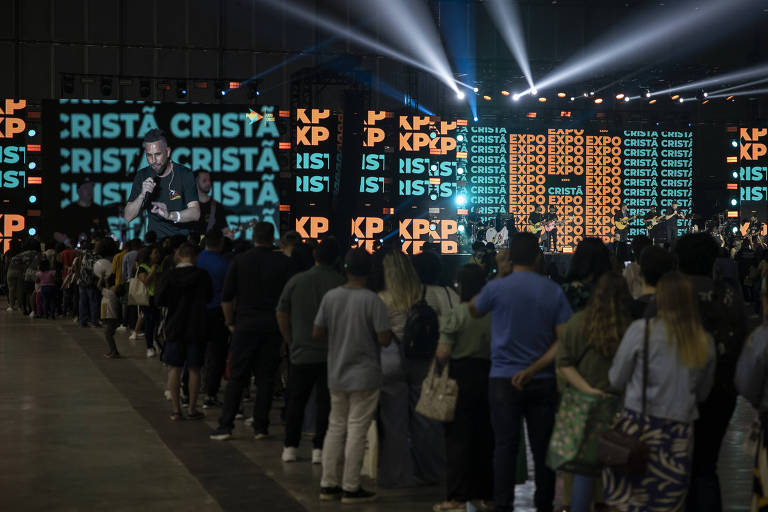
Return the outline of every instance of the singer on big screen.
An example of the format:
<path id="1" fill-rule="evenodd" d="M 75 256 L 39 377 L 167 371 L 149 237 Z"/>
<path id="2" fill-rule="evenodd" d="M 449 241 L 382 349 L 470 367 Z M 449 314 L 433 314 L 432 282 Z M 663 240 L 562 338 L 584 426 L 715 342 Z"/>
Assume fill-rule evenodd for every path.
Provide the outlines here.
<path id="1" fill-rule="evenodd" d="M 149 215 L 148 230 L 156 233 L 159 239 L 179 234 L 187 236 L 194 228 L 200 216 L 200 209 L 194 175 L 190 169 L 170 160 L 171 151 L 163 130 L 155 129 L 148 132 L 143 139 L 143 144 L 148 166 L 137 171 L 127 205 L 124 211 L 125 220 L 129 222 L 136 218 L 143 209 L 150 209 Z"/>

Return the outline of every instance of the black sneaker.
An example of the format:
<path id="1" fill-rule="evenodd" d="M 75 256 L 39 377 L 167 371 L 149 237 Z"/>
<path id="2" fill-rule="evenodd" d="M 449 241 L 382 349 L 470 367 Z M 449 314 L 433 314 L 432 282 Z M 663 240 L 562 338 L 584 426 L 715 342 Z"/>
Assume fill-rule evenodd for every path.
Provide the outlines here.
<path id="1" fill-rule="evenodd" d="M 214 408 L 218 408 L 222 406 L 223 405 L 221 401 L 214 397 L 207 397 L 203 403 L 203 408 L 205 409 Z"/>
<path id="2" fill-rule="evenodd" d="M 222 441 L 230 439 L 232 437 L 231 430 L 223 427 L 220 427 L 210 433 L 209 438 L 212 440 Z"/>
<path id="3" fill-rule="evenodd" d="M 338 486 L 333 487 L 321 487 L 320 493 L 319 497 L 320 501 L 331 501 L 339 499 L 342 496 L 343 492 L 342 488 Z"/>
<path id="4" fill-rule="evenodd" d="M 346 504 L 352 504 L 368 502 L 374 501 L 376 498 L 376 493 L 370 491 L 366 491 L 361 486 L 358 490 L 350 492 L 351 491 L 343 491 L 341 503 Z"/>

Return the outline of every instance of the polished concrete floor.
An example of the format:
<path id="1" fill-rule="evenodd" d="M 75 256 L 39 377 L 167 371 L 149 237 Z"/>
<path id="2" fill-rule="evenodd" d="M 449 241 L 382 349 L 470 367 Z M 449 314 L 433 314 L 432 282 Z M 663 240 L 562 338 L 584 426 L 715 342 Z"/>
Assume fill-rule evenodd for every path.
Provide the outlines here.
<path id="1" fill-rule="evenodd" d="M 125 334 L 118 334 L 118 349 L 128 358 L 121 360 L 104 360 L 105 345 L 101 329 L 81 328 L 70 321 L 33 319 L 6 312 L 4 304 L 0 304 L 0 447 L 0 511 L 92 511 L 111 510 L 177 511 L 264 510 L 289 512 L 307 510 L 355 510 L 375 512 L 429 510 L 441 497 L 440 487 L 380 491 L 377 503 L 347 508 L 337 503 L 320 504 L 317 497 L 321 467 L 309 464 L 310 442 L 303 441 L 300 453 L 304 460 L 291 464 L 281 463 L 282 429 L 278 424 L 272 430 L 273 437 L 258 441 L 251 440 L 250 429 L 239 422 L 232 442 L 210 442 L 206 435 L 215 425 L 219 410 L 209 410 L 205 422 L 169 422 L 169 404 L 164 398 L 166 369 L 155 359 L 144 358 L 143 340 L 131 344 Z M 754 414 L 746 403 L 739 403 L 720 458 L 725 511 L 748 510 L 751 481 L 751 459 L 742 453 L 741 444 Z M 532 482 L 518 488 L 518 510 L 531 511 Z"/>

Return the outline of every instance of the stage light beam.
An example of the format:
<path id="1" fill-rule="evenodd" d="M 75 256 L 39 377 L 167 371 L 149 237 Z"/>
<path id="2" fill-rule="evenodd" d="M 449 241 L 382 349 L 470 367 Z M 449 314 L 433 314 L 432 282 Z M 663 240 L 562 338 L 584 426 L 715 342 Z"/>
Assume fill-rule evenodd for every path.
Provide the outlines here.
<path id="1" fill-rule="evenodd" d="M 513 55 L 525 78 L 530 88 L 534 88 L 534 83 L 526 50 L 524 38 L 524 32 L 519 11 L 517 6 L 517 2 L 510 2 L 506 0 L 486 0 L 485 4 L 491 15 L 491 17 L 495 23 L 499 32 Z"/>

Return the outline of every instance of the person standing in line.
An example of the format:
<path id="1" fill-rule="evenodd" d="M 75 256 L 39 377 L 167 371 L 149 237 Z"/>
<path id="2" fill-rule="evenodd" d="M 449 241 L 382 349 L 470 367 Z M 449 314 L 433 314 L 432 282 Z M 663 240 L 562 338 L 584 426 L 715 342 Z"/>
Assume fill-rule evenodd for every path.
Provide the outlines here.
<path id="1" fill-rule="evenodd" d="M 715 346 L 712 338 L 702 326 L 693 287 L 688 279 L 677 273 L 668 273 L 659 281 L 657 291 L 658 316 L 634 321 L 624 335 L 609 371 L 610 385 L 624 395 L 623 411 L 616 427 L 620 432 L 636 435 L 650 450 L 645 474 L 631 475 L 608 468 L 603 471 L 604 503 L 619 510 L 647 511 L 656 510 L 682 510 L 686 501 L 692 468 L 693 423 L 699 416 L 698 405 L 709 395 L 715 376 Z M 647 368 L 646 385 L 643 393 L 645 368 Z M 644 347 L 646 335 L 648 339 L 647 354 Z M 643 362 L 647 356 L 647 367 Z"/>
<path id="2" fill-rule="evenodd" d="M 144 324 L 146 347 L 146 358 L 153 358 L 157 355 L 155 347 L 155 335 L 159 317 L 159 310 L 155 304 L 155 289 L 161 275 L 160 263 L 162 260 L 162 252 L 158 246 L 151 246 L 144 249 L 144 257 L 137 259 L 137 264 L 141 259 L 137 273 L 137 278 L 141 280 L 146 285 L 149 295 L 149 304 L 145 306 L 139 306 Z M 145 257 L 148 257 L 148 263 L 143 262 Z M 133 336 L 128 339 L 136 339 Z"/>
<path id="3" fill-rule="evenodd" d="M 486 504 L 493 500 L 493 433 L 490 423 L 490 414 L 488 398 L 488 377 L 490 370 L 490 349 L 491 321 L 490 314 L 480 318 L 471 317 L 468 303 L 482 289 L 485 282 L 485 272 L 478 265 L 468 264 L 458 269 L 457 280 L 461 303 L 453 307 L 440 321 L 440 338 L 435 357 L 443 364 L 449 364 L 449 377 L 455 379 L 459 390 L 453 421 L 444 423 L 447 459 L 446 500 L 433 506 L 433 511 L 441 512 L 465 510 L 467 501 L 479 500 Z"/>
<path id="4" fill-rule="evenodd" d="M 97 259 L 98 250 L 92 250 L 91 242 L 86 241 L 78 259 L 76 266 L 77 270 L 77 283 L 79 290 L 79 323 L 81 327 L 87 327 L 89 320 L 94 327 L 100 327 L 100 323 L 98 317 L 100 302 L 98 289 L 96 288 L 97 278 L 94 272 L 94 265 Z"/>
<path id="5" fill-rule="evenodd" d="M 377 408 L 382 381 L 379 347 L 390 345 L 391 333 L 386 307 L 377 295 L 365 287 L 372 265 L 372 256 L 363 249 L 356 249 L 348 252 L 345 259 L 346 284 L 327 292 L 321 302 L 314 322 L 313 337 L 317 342 L 328 342 L 328 382 L 331 398 L 331 410 L 323 450 L 323 471 L 321 480 L 320 501 L 327 501 L 341 498 L 342 503 L 353 504 L 375 500 L 376 494 L 360 487 L 360 477 L 365 447 L 366 435 Z M 343 456 L 343 477 L 338 478 Z"/>
<path id="6" fill-rule="evenodd" d="M 529 233 L 517 233 L 510 241 L 509 256 L 513 270 L 510 275 L 490 281 L 470 303 L 470 311 L 473 316 L 480 317 L 492 312 L 491 339 L 491 365 L 489 391 L 491 418 L 495 439 L 494 460 L 494 481 L 495 511 L 504 512 L 514 510 L 517 453 L 520 445 L 522 418 L 526 418 L 530 443 L 535 465 L 535 506 L 539 512 L 551 512 L 555 493 L 555 473 L 546 466 L 546 456 L 557 409 L 558 396 L 553 363 L 555 358 L 558 335 L 573 313 L 564 292 L 556 283 L 537 273 L 534 269 L 541 252 L 536 237 Z"/>
<path id="7" fill-rule="evenodd" d="M 308 270 L 294 275 L 284 287 L 277 306 L 276 318 L 283 338 L 290 351 L 290 366 L 287 387 L 287 401 L 285 439 L 282 457 L 283 462 L 293 462 L 297 460 L 297 451 L 301 437 L 305 408 L 314 387 L 316 390 L 316 424 L 312 455 L 312 464 L 322 464 L 322 448 L 327 429 L 330 406 L 330 396 L 328 390 L 327 361 L 328 349 L 327 343 L 315 341 L 312 337 L 313 323 L 322 299 L 328 291 L 344 284 L 344 278 L 332 268 L 338 257 L 338 245 L 335 238 L 324 238 L 314 250 L 315 266 Z"/>
<path id="8" fill-rule="evenodd" d="M 638 299 L 642 294 L 642 281 L 640 261 L 641 255 L 645 248 L 653 245 L 651 240 L 645 235 L 638 235 L 631 241 L 631 262 L 624 269 L 622 274 L 627 281 L 633 299 Z"/>
<path id="9" fill-rule="evenodd" d="M 217 397 L 226 365 L 226 360 L 228 349 L 229 330 L 227 329 L 221 304 L 222 291 L 230 261 L 221 254 L 224 240 L 222 230 L 212 229 L 205 236 L 205 249 L 197 256 L 197 267 L 207 271 L 212 282 L 213 292 L 211 300 L 206 307 L 206 335 L 207 347 L 205 357 L 205 391 L 207 396 L 203 404 L 204 409 L 222 406 Z"/>
<path id="10" fill-rule="evenodd" d="M 42 258 L 39 264 L 39 269 L 36 274 L 36 278 L 39 282 L 40 288 L 40 293 L 42 294 L 43 304 L 42 313 L 45 318 L 55 319 L 57 289 L 56 282 L 56 271 L 52 269 L 48 258 Z"/>
<path id="11" fill-rule="evenodd" d="M 632 320 L 630 312 L 631 297 L 626 281 L 618 273 L 608 272 L 601 277 L 586 308 L 574 314 L 565 326 L 562 338 L 558 346 L 556 365 L 568 385 L 584 393 L 607 398 L 611 390 L 608 375 L 614 355 L 625 332 Z M 582 471 L 573 471 L 572 488 L 569 495 L 571 512 L 591 512 L 596 477 L 600 475 L 601 469 L 599 465 L 589 468 L 585 466 Z M 595 499 L 598 503 L 603 500 L 599 496 Z"/>
<path id="12" fill-rule="evenodd" d="M 280 362 L 281 337 L 275 315 L 275 310 L 282 290 L 288 279 L 288 258 L 274 249 L 274 225 L 261 221 L 253 226 L 254 247 L 248 251 L 238 254 L 229 266 L 222 291 L 222 308 L 227 326 L 232 334 L 230 369 L 230 379 L 227 385 L 219 425 L 208 437 L 213 440 L 226 440 L 231 438 L 235 417 L 239 410 L 244 388 L 249 384 L 251 375 L 256 367 L 258 391 L 254 403 L 253 419 L 254 439 L 259 440 L 268 437 L 268 417 L 272 402 L 275 375 Z"/>
<path id="13" fill-rule="evenodd" d="M 183 419 L 181 411 L 180 389 L 182 368 L 187 367 L 189 374 L 189 403 L 187 419 L 194 420 L 202 419 L 206 416 L 197 409 L 197 399 L 200 387 L 200 369 L 203 364 L 205 355 L 206 306 L 213 296 L 213 290 L 210 277 L 206 271 L 195 266 L 195 261 L 197 256 L 196 247 L 188 243 L 184 243 L 175 252 L 176 267 L 163 274 L 157 285 L 155 297 L 156 305 L 167 307 L 166 328 L 166 341 L 162 356 L 162 361 L 169 366 L 168 387 L 170 391 L 173 410 L 170 419 L 176 421 Z"/>
<path id="14" fill-rule="evenodd" d="M 98 284 L 102 294 L 101 305 L 101 318 L 105 328 L 105 339 L 110 352 L 104 354 L 104 358 L 117 359 L 121 357 L 116 345 L 114 335 L 118 325 L 120 316 L 118 298 L 116 294 L 116 278 L 115 274 L 111 274 L 105 278 L 100 278 Z"/>

